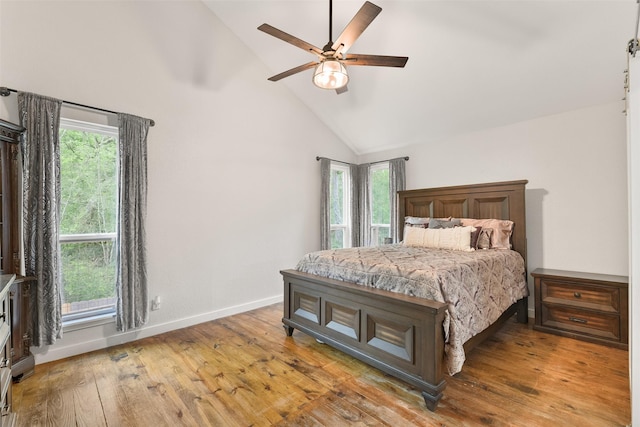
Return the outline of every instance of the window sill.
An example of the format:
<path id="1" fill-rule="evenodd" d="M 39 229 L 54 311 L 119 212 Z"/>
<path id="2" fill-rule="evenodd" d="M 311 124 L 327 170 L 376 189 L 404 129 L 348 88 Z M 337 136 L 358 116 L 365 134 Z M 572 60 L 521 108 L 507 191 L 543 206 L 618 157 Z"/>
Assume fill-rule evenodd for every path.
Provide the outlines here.
<path id="1" fill-rule="evenodd" d="M 74 331 L 103 325 L 111 323 L 115 323 L 115 312 L 110 312 L 112 313 L 101 314 L 85 317 L 80 319 L 76 319 L 67 321 L 63 321 L 63 332 L 70 332 Z"/>

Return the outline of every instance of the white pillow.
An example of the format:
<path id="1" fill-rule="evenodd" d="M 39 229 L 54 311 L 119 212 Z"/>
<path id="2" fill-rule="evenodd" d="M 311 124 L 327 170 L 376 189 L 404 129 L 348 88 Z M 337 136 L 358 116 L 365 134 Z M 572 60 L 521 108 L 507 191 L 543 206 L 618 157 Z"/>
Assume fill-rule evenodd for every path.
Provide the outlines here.
<path id="1" fill-rule="evenodd" d="M 471 234 L 476 228 L 468 225 L 467 227 L 459 227 L 440 229 L 436 229 L 408 227 L 406 231 L 407 233 L 404 237 L 404 246 L 411 246 L 469 251 L 473 250 L 470 245 Z"/>

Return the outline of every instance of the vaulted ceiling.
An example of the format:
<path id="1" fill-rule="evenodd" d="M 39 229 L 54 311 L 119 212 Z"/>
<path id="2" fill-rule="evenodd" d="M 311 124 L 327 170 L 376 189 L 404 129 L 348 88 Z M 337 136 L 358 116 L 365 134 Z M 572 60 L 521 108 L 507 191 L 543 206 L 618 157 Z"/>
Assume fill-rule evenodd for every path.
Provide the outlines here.
<path id="1" fill-rule="evenodd" d="M 638 5 L 635 0 L 606 0 L 594 1 L 572 0 L 470 0 L 371 0 L 384 9 L 351 48 L 350 53 L 409 56 L 406 68 L 349 67 L 350 82 L 346 93 L 338 95 L 333 91 L 318 89 L 311 83 L 312 69 L 276 82 L 266 81 L 271 76 L 315 59 L 311 54 L 257 30 L 259 24 L 266 23 L 321 48 L 329 39 L 329 0 L 232 0 L 228 1 L 202 0 L 214 14 L 266 64 L 271 73 L 264 76 L 265 84 L 285 86 L 359 155 L 417 143 L 434 143 L 449 136 L 503 125 L 622 99 L 627 42 L 635 36 L 635 24 Z M 335 0 L 333 4 L 333 36 L 334 40 L 365 1 Z"/>

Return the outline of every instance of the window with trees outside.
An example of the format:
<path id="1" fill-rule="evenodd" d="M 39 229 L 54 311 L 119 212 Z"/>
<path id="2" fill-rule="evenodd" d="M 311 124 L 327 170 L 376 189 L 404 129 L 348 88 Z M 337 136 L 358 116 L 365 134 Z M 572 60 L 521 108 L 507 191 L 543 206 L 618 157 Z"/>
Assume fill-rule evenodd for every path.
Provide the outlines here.
<path id="1" fill-rule="evenodd" d="M 348 166 L 337 164 L 332 162 L 330 169 L 330 241 L 332 249 L 341 248 L 346 248 L 351 246 L 351 222 L 350 217 L 351 213 L 350 200 L 350 172 Z"/>
<path id="2" fill-rule="evenodd" d="M 370 165 L 370 187 L 371 195 L 370 199 L 371 207 L 371 245 L 381 245 L 385 243 L 384 239 L 390 237 L 390 202 L 389 163 L 385 162 Z"/>
<path id="3" fill-rule="evenodd" d="M 118 167 L 118 128 L 71 120 L 62 118 L 59 135 L 60 145 L 61 206 L 60 211 L 60 243 L 61 251 L 63 302 L 62 307 L 63 323 L 91 317 L 115 313 L 116 294 L 115 290 L 116 280 L 115 250 Z"/>

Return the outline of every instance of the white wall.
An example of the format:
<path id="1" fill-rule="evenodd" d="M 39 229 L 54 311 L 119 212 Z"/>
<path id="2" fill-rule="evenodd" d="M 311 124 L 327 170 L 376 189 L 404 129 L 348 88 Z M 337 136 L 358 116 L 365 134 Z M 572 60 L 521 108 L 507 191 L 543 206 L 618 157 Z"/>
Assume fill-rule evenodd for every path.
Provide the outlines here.
<path id="1" fill-rule="evenodd" d="M 50 348 L 33 349 L 38 363 L 169 330 L 281 300 L 282 288 L 279 270 L 293 267 L 302 253 L 319 249 L 319 169 L 316 155 L 355 161 L 355 155 L 304 106 L 289 94 L 283 86 L 265 80 L 271 74 L 200 1 L 152 2 L 2 1 L 0 74 L 3 86 L 152 118 L 156 123 L 149 133 L 148 268 L 150 297 L 161 296 L 161 310 L 151 312 L 149 324 L 139 332 L 117 335 L 113 324 L 65 333 L 63 339 Z M 17 121 L 16 94 L 0 100 L 10 119 Z"/>
<path id="2" fill-rule="evenodd" d="M 401 149 L 360 156 L 359 163 L 407 155 L 411 157 L 407 165 L 407 189 L 511 180 L 527 179 L 526 201 L 528 252 L 528 271 L 539 267 L 621 275 L 628 275 L 627 169 L 626 132 L 622 101 L 545 117 L 438 141 L 436 144 L 414 145 Z M 530 298 L 530 315 L 534 303 Z"/>
<path id="3" fill-rule="evenodd" d="M 4 86 L 3 81 L 2 62 L 2 49 L 3 45 L 2 36 L 2 31 L 0 31 L 0 86 Z M 6 120 L 9 114 L 5 105 L 3 102 L 0 102 L 0 118 L 4 119 Z M 3 6 L 0 0 L 0 22 L 2 22 Z"/>

